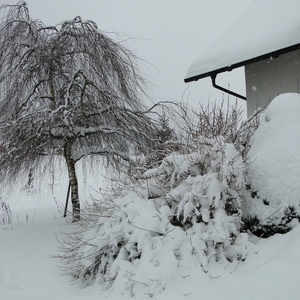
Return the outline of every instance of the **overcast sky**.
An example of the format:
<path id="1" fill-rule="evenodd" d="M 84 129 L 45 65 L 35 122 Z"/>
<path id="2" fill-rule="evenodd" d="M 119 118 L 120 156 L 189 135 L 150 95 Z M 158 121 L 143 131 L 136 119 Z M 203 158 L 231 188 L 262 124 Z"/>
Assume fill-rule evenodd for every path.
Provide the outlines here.
<path id="1" fill-rule="evenodd" d="M 150 84 L 149 95 L 154 102 L 165 100 L 174 101 L 184 100 L 195 106 L 200 102 L 205 103 L 209 100 L 220 100 L 224 95 L 212 87 L 210 79 L 205 79 L 187 84 L 183 80 L 190 64 L 200 53 L 222 30 L 226 26 L 248 6 L 254 0 L 111 0 L 26 0 L 32 18 L 37 18 L 47 25 L 55 25 L 65 20 L 72 19 L 79 15 L 84 19 L 89 19 L 96 22 L 100 30 L 107 32 L 109 36 L 116 40 L 129 38 L 126 45 L 145 61 L 142 65 L 142 69 L 149 79 Z M 219 80 L 220 83 L 240 93 L 245 94 L 244 85 L 244 75 L 240 69 L 223 75 Z M 14 4 L 18 1 L 8 0 L 0 0 L 1 4 Z M 120 34 L 118 37 L 114 32 Z M 244 100 L 239 100 L 242 104 Z"/>

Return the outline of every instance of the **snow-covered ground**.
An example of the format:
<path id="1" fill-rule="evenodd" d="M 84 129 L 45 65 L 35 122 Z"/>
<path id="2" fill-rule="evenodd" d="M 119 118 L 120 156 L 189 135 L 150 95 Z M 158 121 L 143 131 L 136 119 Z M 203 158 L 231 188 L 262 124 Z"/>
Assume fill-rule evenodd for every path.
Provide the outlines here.
<path id="1" fill-rule="evenodd" d="M 72 284 L 67 276 L 62 276 L 61 271 L 58 267 L 59 261 L 51 256 L 57 255 L 58 239 L 62 237 L 62 232 L 70 232 L 74 226 L 61 217 L 56 208 L 52 207 L 28 211 L 29 220 L 20 220 L 20 225 L 15 217 L 12 227 L 1 228 L 0 237 L 0 300 L 62 300 L 71 299 L 76 300 L 83 299 L 88 300 L 105 299 L 121 299 L 116 295 L 112 295 L 107 291 L 103 291 L 96 286 L 83 288 L 76 284 Z M 198 273 L 189 274 L 180 282 L 174 282 L 159 296 L 154 299 L 175 300 L 179 299 L 242 300 L 265 300 L 269 299 L 276 300 L 286 299 L 291 300 L 298 300 L 300 295 L 300 262 L 299 258 L 300 240 L 300 225 L 285 235 L 276 235 L 265 240 L 260 239 L 257 243 L 257 253 L 249 254 L 246 261 L 240 264 L 235 271 L 217 278 L 211 278 L 204 274 L 200 266 Z M 123 300 L 130 299 L 124 296 Z M 145 300 L 150 298 L 145 295 Z M 14 210 L 14 214 L 19 212 Z"/>
<path id="2" fill-rule="evenodd" d="M 65 198 L 66 190 L 66 182 L 56 179 L 52 193 L 52 186 L 45 185 L 39 193 L 33 189 L 24 189 L 19 193 L 20 187 L 14 189 L 11 197 L 7 199 L 13 213 L 13 224 L 0 227 L 0 300 L 65 300 L 70 299 L 74 300 L 119 299 L 125 300 L 130 298 L 127 291 L 118 290 L 115 286 L 113 293 L 109 290 L 102 290 L 100 286 L 96 284 L 85 288 L 78 283 L 72 284 L 69 277 L 62 274 L 59 259 L 52 257 L 58 254 L 59 241 L 64 238 L 63 232 L 70 232 L 77 227 L 67 219 L 63 219 L 56 206 L 62 206 Z M 254 239 L 256 246 L 249 253 L 245 261 L 239 263 L 234 270 L 223 269 L 213 276 L 206 275 L 201 267 L 186 268 L 186 273 L 185 277 L 175 276 L 176 280 L 168 282 L 166 289 L 156 294 L 153 298 L 159 300 L 201 299 L 218 300 L 269 300 L 298 300 L 300 296 L 300 261 L 299 257 L 300 241 L 300 225 L 296 225 L 289 233 L 283 235 L 278 234 L 266 239 Z M 284 125 L 293 123 L 292 118 L 298 120 L 298 113 L 291 114 L 281 108 L 283 103 L 294 111 L 298 109 L 298 96 L 293 95 L 285 96 L 279 101 L 274 101 L 268 112 L 264 115 L 267 119 L 256 136 L 256 141 L 253 145 L 253 150 L 259 143 L 259 139 L 263 139 L 262 129 L 270 133 L 270 126 L 278 131 L 273 137 L 280 137 L 295 148 L 299 141 L 298 137 L 289 138 L 290 134 Z M 259 148 L 261 158 L 272 148 L 272 153 L 283 152 L 291 150 L 284 142 L 281 147 L 276 139 L 276 148 L 268 144 L 267 149 Z M 288 164 L 289 169 L 282 170 L 287 180 L 294 180 L 292 189 L 299 189 L 299 181 L 295 179 L 294 164 Z M 270 163 L 270 172 L 274 172 L 282 161 L 274 156 Z M 299 153 L 295 151 L 289 151 L 289 160 L 299 161 Z M 273 115 L 288 119 L 280 126 L 274 125 L 277 119 Z M 98 184 L 106 186 L 94 177 L 93 187 Z M 150 299 L 149 295 L 140 295 L 137 299 Z M 280 189 L 279 184 L 273 184 L 273 191 Z M 286 130 L 284 135 L 279 134 L 280 129 Z M 273 176 L 269 172 L 266 176 Z M 88 193 L 84 197 L 88 198 Z"/>

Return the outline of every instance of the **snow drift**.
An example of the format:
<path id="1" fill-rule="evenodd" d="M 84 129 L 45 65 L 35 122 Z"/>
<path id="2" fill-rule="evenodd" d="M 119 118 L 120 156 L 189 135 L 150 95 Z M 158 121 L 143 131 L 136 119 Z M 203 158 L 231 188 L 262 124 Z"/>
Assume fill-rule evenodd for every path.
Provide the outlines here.
<path id="1" fill-rule="evenodd" d="M 248 182 L 251 186 L 251 192 L 248 196 L 243 209 L 245 218 L 257 218 L 255 228 L 265 237 L 275 232 L 284 232 L 288 231 L 298 223 L 300 214 L 300 157 L 299 153 L 300 145 L 300 120 L 299 116 L 300 108 L 300 94 L 287 93 L 277 97 L 271 102 L 266 111 L 261 114 L 259 127 L 251 138 L 249 154 Z"/>

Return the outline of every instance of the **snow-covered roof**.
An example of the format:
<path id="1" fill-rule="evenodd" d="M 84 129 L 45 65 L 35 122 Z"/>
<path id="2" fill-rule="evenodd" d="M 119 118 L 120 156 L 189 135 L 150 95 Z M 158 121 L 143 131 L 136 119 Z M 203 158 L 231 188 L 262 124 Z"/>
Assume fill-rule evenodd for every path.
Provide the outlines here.
<path id="1" fill-rule="evenodd" d="M 232 22 L 214 42 L 207 47 L 202 52 L 191 64 L 187 72 L 185 79 L 186 82 L 200 79 L 215 73 L 215 74 L 245 65 L 256 60 L 261 60 L 274 55 L 294 50 L 300 48 L 300 0 L 256 0 L 250 4 L 236 20 Z M 277 53 L 273 53 L 279 50 L 284 50 Z"/>

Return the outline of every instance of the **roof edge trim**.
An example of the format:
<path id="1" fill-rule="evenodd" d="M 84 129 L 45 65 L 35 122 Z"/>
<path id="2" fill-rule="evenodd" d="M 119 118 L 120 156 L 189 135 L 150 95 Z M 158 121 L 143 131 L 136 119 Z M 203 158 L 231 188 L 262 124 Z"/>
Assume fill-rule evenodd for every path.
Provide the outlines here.
<path id="1" fill-rule="evenodd" d="M 194 76 L 190 77 L 184 79 L 184 82 L 187 83 L 193 81 L 197 81 L 200 79 L 207 77 L 215 76 L 220 73 L 228 71 L 232 71 L 232 70 L 249 64 L 267 59 L 272 58 L 276 58 L 283 54 L 284 54 L 300 49 L 300 43 L 285 48 L 267 53 L 241 62 L 215 70 Z"/>

